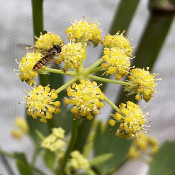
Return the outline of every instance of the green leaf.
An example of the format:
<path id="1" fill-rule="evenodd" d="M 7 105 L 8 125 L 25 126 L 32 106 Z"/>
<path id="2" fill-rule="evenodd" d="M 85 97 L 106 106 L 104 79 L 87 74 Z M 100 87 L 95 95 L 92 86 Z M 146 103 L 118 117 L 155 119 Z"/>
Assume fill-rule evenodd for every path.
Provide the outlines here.
<path id="1" fill-rule="evenodd" d="M 101 122 L 99 122 L 96 129 L 96 133 L 94 141 L 94 156 L 98 156 L 104 154 L 111 153 L 113 156 L 103 163 L 99 165 L 96 167 L 101 174 L 104 175 L 113 171 L 120 167 L 126 159 L 127 154 L 131 143 L 130 140 L 126 139 L 121 139 L 117 137 L 114 133 L 115 132 L 108 132 L 110 131 L 110 127 L 103 127 Z M 114 127 L 113 128 L 114 130 Z"/>
<path id="2" fill-rule="evenodd" d="M 113 154 L 111 153 L 106 153 L 108 154 L 103 154 L 96 157 L 91 160 L 90 163 L 91 166 L 98 165 L 99 165 L 106 162 L 107 161 L 112 158 Z"/>
<path id="3" fill-rule="evenodd" d="M 21 161 L 26 164 L 27 164 L 27 160 L 25 154 L 21 152 L 16 152 L 13 154 L 16 159 Z"/>
<path id="4" fill-rule="evenodd" d="M 52 152 L 48 150 L 45 150 L 43 157 L 43 159 L 45 163 L 46 166 L 53 172 L 54 172 L 54 168 L 55 162 L 56 161 L 55 154 Z"/>
<path id="5" fill-rule="evenodd" d="M 21 175 L 33 175 L 32 169 L 31 168 L 28 164 L 25 154 L 20 152 L 16 152 L 15 151 L 14 156 L 16 160 L 16 164 L 19 171 Z"/>
<path id="6" fill-rule="evenodd" d="M 31 168 L 29 168 L 31 167 L 21 161 L 17 160 L 16 159 L 16 164 L 21 175 L 34 175 L 32 172 Z"/>
<path id="7" fill-rule="evenodd" d="M 148 174 L 149 175 L 175 175 L 175 141 L 173 142 L 167 142 L 162 145 L 159 150 L 153 158 Z"/>

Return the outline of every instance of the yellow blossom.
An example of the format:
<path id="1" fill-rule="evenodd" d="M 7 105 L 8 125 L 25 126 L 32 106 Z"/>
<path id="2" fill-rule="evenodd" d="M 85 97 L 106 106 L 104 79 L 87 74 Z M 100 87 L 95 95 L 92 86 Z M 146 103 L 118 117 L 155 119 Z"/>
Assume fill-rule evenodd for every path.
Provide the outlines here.
<path id="1" fill-rule="evenodd" d="M 155 79 L 156 74 L 152 74 L 148 71 L 148 67 L 147 70 L 142 69 L 138 68 L 137 68 L 130 70 L 130 75 L 128 77 L 128 83 L 124 88 L 125 91 L 130 93 L 127 94 L 130 95 L 137 93 L 136 94 L 135 99 L 138 100 L 142 99 L 142 98 L 147 102 L 152 98 L 155 91 L 157 85 L 156 80 L 158 80 L 159 79 Z"/>
<path id="2" fill-rule="evenodd" d="M 63 42 L 59 35 L 54 34 L 50 32 L 48 32 L 44 34 L 41 34 L 39 38 L 37 38 L 37 41 L 35 43 L 35 47 L 40 49 L 47 50 L 51 49 L 53 46 L 54 45 L 63 45 Z"/>
<path id="3" fill-rule="evenodd" d="M 75 84 L 75 82 L 72 86 L 72 88 L 67 88 L 67 93 L 69 97 L 73 97 L 70 99 L 66 98 L 65 101 L 66 104 L 72 103 L 74 106 L 71 110 L 75 117 L 86 116 L 87 119 L 90 120 L 93 118 L 93 114 L 97 114 L 100 112 L 100 108 L 103 108 L 104 105 L 105 104 L 100 101 L 104 100 L 104 95 L 101 91 L 96 82 L 92 82 L 83 80 L 81 80 L 80 84 Z"/>
<path id="4" fill-rule="evenodd" d="M 89 168 L 89 164 L 88 160 L 84 157 L 83 156 L 79 151 L 73 151 L 71 154 L 71 158 L 68 162 L 66 166 L 66 171 L 68 175 L 70 171 L 71 173 L 72 168 L 74 171 L 84 170 L 87 170 Z"/>
<path id="5" fill-rule="evenodd" d="M 141 132 L 143 132 L 145 128 L 145 124 L 146 120 L 145 116 L 139 106 L 130 101 L 129 100 L 126 104 L 122 103 L 120 104 L 119 109 L 116 113 L 112 115 L 113 119 L 109 119 L 114 121 L 110 122 L 112 121 L 108 122 L 109 125 L 114 126 L 116 122 L 120 123 L 119 127 L 115 134 L 120 137 L 124 138 L 137 137 L 137 135 Z"/>
<path id="6" fill-rule="evenodd" d="M 52 131 L 51 135 L 50 135 L 43 140 L 41 144 L 41 147 L 48 149 L 53 152 L 62 153 L 63 151 L 64 145 L 65 147 L 65 142 L 63 140 L 65 131 L 61 128 L 53 128 Z"/>
<path id="7" fill-rule="evenodd" d="M 158 143 L 156 139 L 150 136 L 143 133 L 139 133 L 137 138 L 134 138 L 134 139 L 128 154 L 128 158 L 132 160 L 137 158 L 141 158 L 141 159 L 145 158 L 147 159 L 146 161 L 150 162 L 150 161 L 152 157 L 155 153 L 156 152 L 157 152 L 159 145 L 158 147 Z"/>
<path id="8" fill-rule="evenodd" d="M 25 119 L 21 117 L 16 117 L 15 119 L 15 123 L 18 128 L 24 133 L 28 133 L 29 132 L 29 128 L 27 123 Z"/>
<path id="9" fill-rule="evenodd" d="M 126 54 L 129 56 L 131 56 L 132 52 L 132 46 L 131 48 L 130 43 L 128 39 L 123 35 L 124 33 L 123 31 L 120 35 L 120 32 L 118 32 L 114 35 L 109 35 L 109 34 L 105 36 L 103 41 L 101 42 L 104 47 L 113 48 L 115 47 L 116 48 L 123 50 L 125 53 Z"/>
<path id="10" fill-rule="evenodd" d="M 20 77 L 21 81 L 24 81 L 30 85 L 33 86 L 35 83 L 34 77 L 38 76 L 37 75 L 37 72 L 33 70 L 34 65 L 42 58 L 42 54 L 37 52 L 28 52 L 21 60 L 21 62 L 19 64 L 19 69 L 20 73 L 17 75 Z M 40 69 L 44 69 L 45 66 L 44 66 Z"/>
<path id="11" fill-rule="evenodd" d="M 62 69 L 65 71 L 66 71 L 71 67 L 75 68 L 73 69 L 78 69 L 80 65 L 81 61 L 85 60 L 86 58 L 86 50 L 82 47 L 81 43 L 68 43 L 68 44 L 63 46 L 62 49 L 61 53 L 58 56 L 56 60 L 56 63 L 61 64 L 59 63 L 64 62 L 65 64 L 64 68 Z"/>
<path id="12" fill-rule="evenodd" d="M 98 27 L 100 24 L 96 22 L 93 23 L 93 22 L 86 21 L 83 19 L 79 21 L 74 20 L 73 22 L 72 20 L 72 25 L 68 28 L 67 28 L 65 33 L 68 35 L 68 39 L 72 41 L 73 42 L 80 42 L 85 46 L 91 42 L 92 42 L 94 46 L 97 46 L 99 43 L 101 39 L 101 33 Z"/>
<path id="13" fill-rule="evenodd" d="M 46 119 L 50 119 L 53 117 L 53 113 L 58 113 L 60 112 L 59 105 L 60 107 L 60 102 L 58 101 L 54 101 L 56 100 L 58 96 L 56 92 L 56 90 L 52 89 L 50 92 L 50 88 L 48 86 L 44 87 L 40 85 L 39 86 L 32 89 L 28 94 L 29 95 L 25 97 L 26 99 L 27 114 L 35 119 L 40 118 L 40 121 L 45 123 L 48 120 Z"/>
<path id="14" fill-rule="evenodd" d="M 23 137 L 23 132 L 21 130 L 13 129 L 11 132 L 11 136 L 16 139 L 19 140 Z"/>
<path id="15" fill-rule="evenodd" d="M 119 49 L 115 47 L 113 48 L 106 48 L 108 47 L 104 48 L 104 56 L 103 54 L 102 59 L 105 61 L 101 64 L 101 68 L 102 70 L 106 70 L 105 73 L 108 74 L 115 74 L 114 77 L 118 80 L 129 74 L 128 73 L 130 68 L 130 61 L 131 57 L 126 54 L 124 50 Z"/>

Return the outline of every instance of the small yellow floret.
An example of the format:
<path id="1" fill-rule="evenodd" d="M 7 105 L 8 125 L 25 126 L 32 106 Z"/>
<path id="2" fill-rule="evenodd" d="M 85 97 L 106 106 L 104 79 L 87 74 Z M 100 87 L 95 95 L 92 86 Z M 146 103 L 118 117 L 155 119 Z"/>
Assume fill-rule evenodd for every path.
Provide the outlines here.
<path id="1" fill-rule="evenodd" d="M 114 77 L 118 80 L 125 76 L 129 73 L 130 65 L 130 61 L 131 57 L 126 54 L 124 50 L 120 49 L 116 48 L 118 47 L 110 48 L 105 47 L 104 50 L 104 56 L 102 56 L 102 58 L 104 61 L 101 65 L 101 69 L 107 71 L 104 73 L 109 74 L 115 74 Z"/>
<path id="2" fill-rule="evenodd" d="M 120 123 L 120 125 L 116 133 L 115 134 L 120 137 L 128 138 L 133 137 L 137 137 L 138 133 L 143 132 L 145 125 L 146 120 L 145 116 L 139 106 L 130 101 L 129 101 L 125 104 L 121 103 L 119 107 L 119 110 L 113 115 L 113 119 L 111 119 L 107 122 L 112 126 L 112 125 L 114 126 L 116 122 Z"/>
<path id="3" fill-rule="evenodd" d="M 35 119 L 38 117 L 39 119 L 40 117 L 40 121 L 45 123 L 47 120 L 45 119 L 50 119 L 54 116 L 51 114 L 56 113 L 57 115 L 60 111 L 59 106 L 60 106 L 60 102 L 58 101 L 53 101 L 56 100 L 58 96 L 57 95 L 55 90 L 51 90 L 49 93 L 50 89 L 48 86 L 44 87 L 40 85 L 37 87 L 36 87 L 30 91 L 30 93 L 25 97 L 26 99 L 27 114 Z"/>
<path id="4" fill-rule="evenodd" d="M 68 96 L 73 97 L 70 99 L 66 98 L 65 101 L 66 104 L 72 103 L 74 106 L 71 110 L 75 117 L 86 116 L 87 119 L 90 120 L 93 118 L 93 114 L 98 114 L 100 109 L 105 105 L 100 101 L 104 99 L 104 95 L 101 91 L 96 82 L 92 82 L 83 80 L 81 80 L 80 84 L 76 84 L 74 83 L 71 89 L 69 88 L 67 89 L 68 95 Z M 71 92 L 71 96 L 70 94 Z"/>
<path id="5" fill-rule="evenodd" d="M 86 50 L 83 48 L 81 43 L 68 43 L 68 44 L 63 46 L 62 49 L 61 53 L 58 56 L 56 60 L 56 63 L 59 64 L 62 62 L 66 64 L 65 65 L 63 69 L 65 71 L 66 71 L 70 68 L 73 67 L 71 68 L 78 69 L 79 67 L 81 62 L 86 59 Z"/>
<path id="6" fill-rule="evenodd" d="M 20 73 L 16 75 L 18 75 L 20 77 L 21 81 L 24 81 L 30 85 L 33 86 L 35 83 L 34 77 L 38 76 L 37 75 L 37 72 L 33 70 L 34 65 L 43 57 L 41 53 L 33 52 L 29 53 L 29 51 L 22 59 L 20 63 L 19 64 L 19 69 Z M 44 66 L 41 68 L 44 69 Z"/>
<path id="7" fill-rule="evenodd" d="M 132 52 L 132 48 L 131 48 L 129 40 L 123 35 L 124 33 L 124 32 L 120 34 L 118 31 L 115 35 L 107 35 L 105 36 L 103 42 L 102 40 L 102 44 L 104 47 L 113 48 L 113 47 L 124 50 L 126 55 L 130 56 Z"/>
<path id="8" fill-rule="evenodd" d="M 67 28 L 65 33 L 68 35 L 68 39 L 72 41 L 73 42 L 77 42 L 75 43 L 81 42 L 84 47 L 85 45 L 85 47 L 91 42 L 93 43 L 94 47 L 98 45 L 101 40 L 101 33 L 98 27 L 100 24 L 96 22 L 93 23 L 93 22 L 86 21 L 83 19 L 79 21 L 74 20 L 73 22 L 72 20 L 72 25 L 68 28 Z"/>
<path id="9" fill-rule="evenodd" d="M 52 33 L 50 32 L 49 32 L 45 34 L 41 34 L 39 38 L 37 38 L 37 41 L 35 43 L 35 47 L 38 48 L 48 50 L 52 48 L 54 44 L 55 45 L 63 45 L 63 42 L 60 36 Z"/>
<path id="10" fill-rule="evenodd" d="M 128 77 L 128 83 L 125 87 L 124 90 L 127 92 L 129 92 L 128 95 L 131 95 L 136 93 L 135 99 L 138 100 L 142 99 L 142 98 L 147 102 L 152 98 L 157 86 L 156 80 L 158 80 L 159 79 L 155 79 L 155 74 L 151 75 L 147 68 L 147 70 L 137 68 L 130 70 L 130 75 Z"/>

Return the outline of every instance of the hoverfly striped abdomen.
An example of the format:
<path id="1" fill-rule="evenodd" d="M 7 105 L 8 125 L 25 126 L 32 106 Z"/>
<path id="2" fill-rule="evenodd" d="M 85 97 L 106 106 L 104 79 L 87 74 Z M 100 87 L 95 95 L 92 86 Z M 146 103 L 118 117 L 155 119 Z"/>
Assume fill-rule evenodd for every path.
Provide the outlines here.
<path id="1" fill-rule="evenodd" d="M 54 55 L 55 56 L 59 53 L 61 52 L 61 46 L 57 45 L 53 45 L 53 47 L 52 48 L 48 50 L 46 56 L 42 58 L 34 65 L 33 70 L 34 71 L 36 71 L 45 65 L 46 65 L 46 64 L 49 60 L 54 59 Z"/>

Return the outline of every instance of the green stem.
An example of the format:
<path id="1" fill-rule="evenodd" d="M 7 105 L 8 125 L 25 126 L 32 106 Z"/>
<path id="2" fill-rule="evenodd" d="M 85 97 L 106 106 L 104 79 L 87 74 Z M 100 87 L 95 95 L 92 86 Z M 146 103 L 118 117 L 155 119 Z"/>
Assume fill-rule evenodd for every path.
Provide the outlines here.
<path id="1" fill-rule="evenodd" d="M 91 74 L 99 71 L 102 71 L 100 67 L 96 67 L 98 68 L 92 69 L 90 72 L 89 70 L 87 74 Z"/>
<path id="2" fill-rule="evenodd" d="M 36 171 L 40 174 L 42 175 L 46 175 L 46 174 L 36 167 L 30 164 L 27 164 L 30 168 Z M 16 157 L 14 155 L 2 150 L 0 150 L 0 153 L 14 159 L 16 159 Z M 20 161 L 22 160 L 18 159 L 16 160 Z M 23 161 L 22 163 L 24 163 Z"/>
<path id="3" fill-rule="evenodd" d="M 75 77 L 69 81 L 65 84 L 56 90 L 57 92 L 58 93 L 59 93 L 73 83 L 79 79 L 76 77 Z"/>
<path id="4" fill-rule="evenodd" d="M 73 120 L 72 125 L 72 132 L 71 139 L 69 143 L 69 145 L 64 156 L 61 166 L 60 171 L 58 174 L 58 175 L 61 174 L 63 175 L 64 174 L 64 170 L 67 162 L 70 156 L 70 154 L 73 149 L 77 139 L 78 131 L 78 124 L 79 120 L 78 119 L 74 119 L 76 120 Z"/>
<path id="5" fill-rule="evenodd" d="M 31 166 L 34 166 L 39 152 L 40 151 L 40 147 L 35 147 L 35 148 L 32 158 L 31 162 Z"/>
<path id="6" fill-rule="evenodd" d="M 108 83 L 112 83 L 122 85 L 126 85 L 129 83 L 127 82 L 121 81 L 108 79 L 106 78 L 102 78 L 97 76 L 89 75 L 88 74 L 88 78 L 90 78 L 94 80 L 100 81 Z"/>
<path id="7" fill-rule="evenodd" d="M 14 155 L 2 150 L 0 150 L 0 153 L 11 158 L 15 158 L 15 156 Z"/>
<path id="8" fill-rule="evenodd" d="M 32 4 L 33 20 L 33 26 L 34 36 L 35 36 L 38 37 L 40 36 L 40 32 L 44 31 L 43 30 L 43 0 L 32 0 Z M 49 84 L 49 80 L 48 75 L 42 75 L 44 74 L 40 75 L 39 74 L 40 84 L 44 86 L 45 86 Z M 37 39 L 34 37 L 34 41 L 35 40 Z"/>
<path id="9" fill-rule="evenodd" d="M 119 111 L 119 108 L 111 101 L 105 96 L 105 99 L 104 99 L 114 110 Z"/>
<path id="10" fill-rule="evenodd" d="M 96 67 L 103 62 L 103 59 L 99 58 L 101 59 L 99 59 L 93 64 L 86 69 L 87 72 L 92 72 L 90 71 L 94 70 L 95 66 Z"/>
<path id="11" fill-rule="evenodd" d="M 55 69 L 49 68 L 45 68 L 45 71 L 52 73 L 62 74 L 67 75 L 74 76 L 74 71 L 68 71 L 64 73 L 62 70 Z M 38 71 L 43 72 L 41 70 Z"/>

